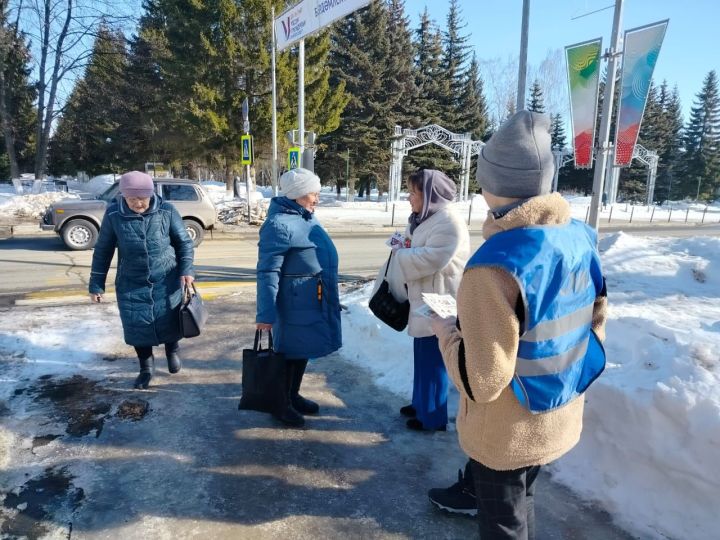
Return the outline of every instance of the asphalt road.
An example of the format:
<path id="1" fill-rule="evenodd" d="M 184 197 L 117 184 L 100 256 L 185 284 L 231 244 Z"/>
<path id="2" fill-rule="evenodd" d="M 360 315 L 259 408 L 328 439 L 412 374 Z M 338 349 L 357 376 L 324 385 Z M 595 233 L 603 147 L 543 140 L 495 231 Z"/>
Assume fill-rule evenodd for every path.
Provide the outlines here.
<path id="1" fill-rule="evenodd" d="M 0 298 L 36 291 L 68 288 L 81 291 L 87 284 L 92 256 L 92 251 L 73 252 L 67 249 L 56 235 L 19 236 L 0 241 Z M 196 251 L 195 262 L 199 280 L 211 282 L 253 281 L 257 256 L 257 238 L 244 236 L 216 235 L 215 239 L 207 238 Z M 387 232 L 359 233 L 334 232 L 333 237 L 340 255 L 340 271 L 344 279 L 351 280 L 360 277 L 373 277 L 388 253 L 384 241 L 391 233 Z M 720 225 L 646 224 L 616 226 L 605 226 L 601 225 L 601 235 L 621 231 L 639 235 L 678 237 L 701 235 L 720 235 Z M 471 231 L 471 245 L 474 250 L 482 240 L 480 231 Z M 112 284 L 114 277 L 114 264 L 108 279 L 108 285 Z"/>

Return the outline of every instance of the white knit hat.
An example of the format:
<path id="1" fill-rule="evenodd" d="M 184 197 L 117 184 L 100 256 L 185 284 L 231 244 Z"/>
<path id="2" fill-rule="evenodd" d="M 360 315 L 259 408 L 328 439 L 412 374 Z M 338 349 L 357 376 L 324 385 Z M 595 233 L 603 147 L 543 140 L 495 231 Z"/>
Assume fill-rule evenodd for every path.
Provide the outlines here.
<path id="1" fill-rule="evenodd" d="M 280 187 L 284 196 L 294 200 L 310 193 L 320 192 L 321 188 L 321 182 L 318 176 L 311 171 L 303 168 L 296 168 L 288 171 L 280 177 Z"/>

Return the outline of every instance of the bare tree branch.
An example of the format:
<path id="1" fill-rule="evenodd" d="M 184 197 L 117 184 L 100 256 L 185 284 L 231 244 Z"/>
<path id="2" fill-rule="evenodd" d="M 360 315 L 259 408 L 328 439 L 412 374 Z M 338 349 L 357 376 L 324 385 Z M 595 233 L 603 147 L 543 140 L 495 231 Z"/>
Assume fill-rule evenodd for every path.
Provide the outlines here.
<path id="1" fill-rule="evenodd" d="M 64 103 L 70 95 L 70 90 L 91 57 L 93 45 L 101 27 L 119 28 L 134 20 L 140 0 L 134 0 L 122 4 L 126 12 L 118 8 L 118 3 L 108 0 L 14 0 L 21 15 L 19 19 L 23 31 L 28 38 L 37 63 L 36 74 L 37 78 L 38 104 L 36 133 L 37 149 L 35 172 L 38 177 L 44 175 L 47 161 L 47 149 L 53 123 L 64 108 Z"/>

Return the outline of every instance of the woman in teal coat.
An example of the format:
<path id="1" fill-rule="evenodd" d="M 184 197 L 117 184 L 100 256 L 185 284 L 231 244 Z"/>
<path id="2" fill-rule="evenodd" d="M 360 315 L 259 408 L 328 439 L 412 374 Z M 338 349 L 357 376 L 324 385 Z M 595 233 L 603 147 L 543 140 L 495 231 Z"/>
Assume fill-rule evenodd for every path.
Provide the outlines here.
<path id="1" fill-rule="evenodd" d="M 134 346 L 139 360 L 140 372 L 134 384 L 135 388 L 147 388 L 152 378 L 154 367 L 153 347 L 164 343 L 169 373 L 176 373 L 182 368 L 178 352 L 178 343 L 181 337 L 179 325 L 179 308 L 182 298 L 182 287 L 193 283 L 193 244 L 176 209 L 156 194 L 152 178 L 144 173 L 132 170 L 120 178 L 120 197 L 109 205 L 104 216 L 93 255 L 89 291 L 92 301 L 100 302 L 105 292 L 106 278 L 116 247 L 119 253 L 115 283 L 117 300 L 126 343 Z"/>
<path id="2" fill-rule="evenodd" d="M 334 244 L 313 214 L 319 199 L 320 179 L 309 170 L 298 168 L 286 172 L 280 179 L 283 196 L 272 198 L 266 221 L 260 229 L 259 250 L 257 269 L 257 310 L 256 321 L 258 330 L 273 330 L 275 350 L 284 354 L 287 360 L 285 383 L 287 398 L 286 406 L 274 415 L 288 425 L 304 425 L 303 414 L 318 413 L 319 405 L 300 396 L 299 390 L 309 358 L 325 356 L 339 349 L 342 343 L 338 283 L 338 256 Z"/>

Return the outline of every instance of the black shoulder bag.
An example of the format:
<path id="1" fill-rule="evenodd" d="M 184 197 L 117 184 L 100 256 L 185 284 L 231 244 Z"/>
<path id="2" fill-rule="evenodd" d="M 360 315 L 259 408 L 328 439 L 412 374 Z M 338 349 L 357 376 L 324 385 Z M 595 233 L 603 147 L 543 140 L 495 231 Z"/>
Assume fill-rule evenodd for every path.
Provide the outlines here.
<path id="1" fill-rule="evenodd" d="M 190 287 L 186 285 L 183 286 L 183 298 L 179 312 L 181 336 L 185 338 L 191 338 L 200 335 L 204 327 L 208 317 L 208 312 L 206 307 L 203 302 L 201 297 L 193 283 Z"/>
<path id="2" fill-rule="evenodd" d="M 369 307 L 373 314 L 386 324 L 397 331 L 403 331 L 408 323 L 410 305 L 409 301 L 399 302 L 393 296 L 389 288 L 389 284 L 386 278 L 391 259 L 393 252 L 391 251 L 386 267 L 383 281 L 369 302 Z"/>

